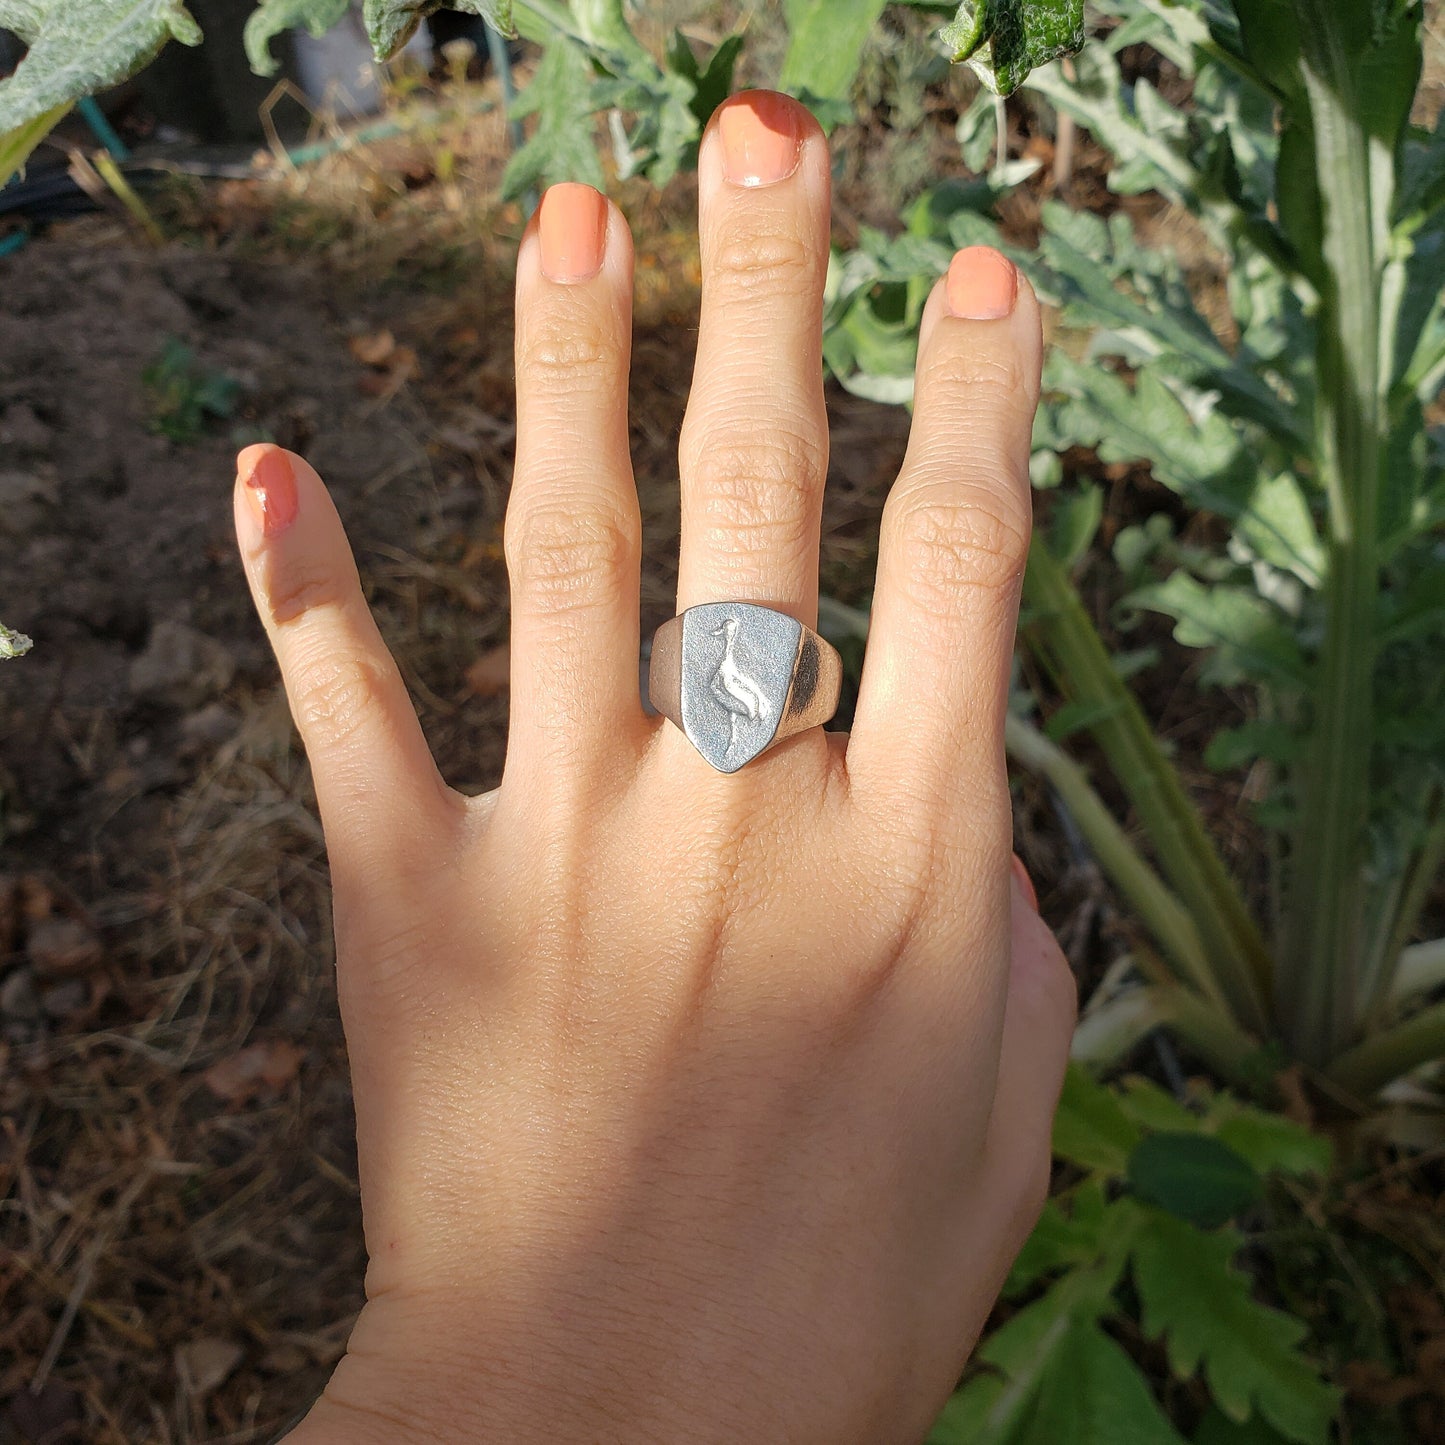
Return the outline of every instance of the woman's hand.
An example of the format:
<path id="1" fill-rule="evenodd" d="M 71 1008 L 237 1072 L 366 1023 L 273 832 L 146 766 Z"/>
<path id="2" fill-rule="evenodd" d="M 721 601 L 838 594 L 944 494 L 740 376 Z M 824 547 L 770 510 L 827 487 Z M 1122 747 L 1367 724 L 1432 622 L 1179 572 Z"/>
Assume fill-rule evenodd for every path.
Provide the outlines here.
<path id="1" fill-rule="evenodd" d="M 728 776 L 714 772 L 673 724 L 643 712 L 638 687 L 640 521 L 627 448 L 632 246 L 623 216 L 587 187 L 552 188 L 520 246 L 517 287 L 518 454 L 505 534 L 512 612 L 511 734 L 501 787 L 471 801 L 446 788 L 364 600 L 336 511 L 311 467 L 271 446 L 242 453 L 235 499 L 240 548 L 313 768 L 334 878 L 339 996 L 353 1065 L 369 1296 L 342 1363 L 294 1442 L 919 1442 L 951 1389 L 1046 1191 L 1050 1129 L 1075 1009 L 1069 970 L 1010 866 L 1010 805 L 1002 742 L 1012 639 L 1030 519 L 1027 464 L 1040 367 L 1040 314 L 1031 290 L 994 251 L 964 251 L 930 297 L 923 322 L 912 442 L 886 508 L 866 663 L 852 736 L 810 729 Z M 819 349 L 830 201 L 827 145 L 806 110 L 779 95 L 751 91 L 731 99 L 709 125 L 700 156 L 703 299 L 694 385 L 681 443 L 682 531 L 678 608 L 721 599 L 763 602 L 813 625 L 827 438 Z"/>

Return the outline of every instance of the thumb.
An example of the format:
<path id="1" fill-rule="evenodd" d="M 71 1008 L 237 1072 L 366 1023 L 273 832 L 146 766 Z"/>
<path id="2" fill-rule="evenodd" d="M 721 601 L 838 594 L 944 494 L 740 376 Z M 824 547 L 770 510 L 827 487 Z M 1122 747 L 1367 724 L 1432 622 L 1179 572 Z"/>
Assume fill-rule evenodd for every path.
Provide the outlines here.
<path id="1" fill-rule="evenodd" d="M 1077 1011 L 1077 990 L 1073 974 L 1051 930 L 1039 915 L 1033 887 L 1022 864 L 1015 855 L 1011 881 L 1011 959 L 998 1078 L 988 1144 L 998 1176 L 1024 1234 L 1031 1229 L 1046 1196 L 1050 1177 L 1052 1124 L 1062 1088 Z"/>

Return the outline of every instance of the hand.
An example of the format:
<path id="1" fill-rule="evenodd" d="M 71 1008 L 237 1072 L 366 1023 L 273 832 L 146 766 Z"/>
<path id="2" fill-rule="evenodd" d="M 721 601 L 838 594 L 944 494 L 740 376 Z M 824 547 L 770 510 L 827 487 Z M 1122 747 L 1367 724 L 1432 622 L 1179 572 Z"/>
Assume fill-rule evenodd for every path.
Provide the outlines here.
<path id="1" fill-rule="evenodd" d="M 354 1077 L 369 1297 L 336 1375 L 292 1442 L 325 1442 L 919 1442 L 951 1389 L 1047 1189 L 1050 1130 L 1075 1010 L 1070 972 L 1010 866 L 1011 816 L 1002 740 L 1018 591 L 1031 517 L 1027 466 L 1042 348 L 1033 292 L 997 252 L 964 251 L 927 301 L 912 439 L 884 515 L 871 634 L 852 736 L 809 729 L 729 776 L 713 772 L 673 724 L 643 712 L 638 691 L 640 521 L 627 448 L 632 247 L 622 214 L 585 186 L 552 188 L 522 240 L 517 275 L 517 459 L 504 539 L 512 591 L 510 742 L 500 788 L 471 800 L 446 788 L 366 605 L 334 505 L 309 465 L 271 446 L 242 452 L 235 501 L 240 549 L 311 763 L 333 871 L 339 993 Z M 729 599 L 762 601 L 814 625 L 826 431 L 819 342 L 830 207 L 827 144 L 807 112 L 780 95 L 735 95 L 707 128 L 699 163 L 703 298 L 694 386 L 681 442 L 682 530 L 678 607 Z"/>

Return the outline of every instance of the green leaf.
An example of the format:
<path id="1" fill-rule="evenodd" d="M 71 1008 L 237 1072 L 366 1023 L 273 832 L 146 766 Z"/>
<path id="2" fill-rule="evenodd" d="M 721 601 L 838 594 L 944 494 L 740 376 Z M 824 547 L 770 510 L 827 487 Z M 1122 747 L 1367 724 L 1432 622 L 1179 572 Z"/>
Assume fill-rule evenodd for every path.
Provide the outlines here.
<path id="1" fill-rule="evenodd" d="M 1145 1130 L 1167 1132 L 1199 1132 L 1203 1126 L 1203 1119 L 1180 1103 L 1174 1096 L 1152 1081 L 1140 1076 L 1132 1076 L 1122 1082 L 1119 1092 L 1121 1106 L 1127 1115 Z"/>
<path id="2" fill-rule="evenodd" d="M 192 46 L 201 42 L 201 31 L 182 0 L 0 0 L 0 26 L 14 31 L 30 48 L 11 77 L 0 82 L 0 157 L 7 159 L 19 148 L 14 132 L 30 129 L 45 116 L 48 127 L 72 102 L 126 79 L 147 64 L 172 37 Z M 44 131 L 29 140 L 32 149 Z"/>
<path id="3" fill-rule="evenodd" d="M 1201 1228 L 1215 1228 L 1225 1223 L 1262 1196 L 1262 1181 L 1248 1162 L 1219 1140 L 1198 1133 L 1164 1132 L 1146 1135 L 1129 1158 L 1127 1178 L 1137 1197 Z"/>
<path id="4" fill-rule="evenodd" d="M 1222 1096 L 1211 1113 L 1215 1136 L 1262 1174 L 1323 1175 L 1330 1170 L 1333 1154 L 1329 1140 L 1278 1114 L 1255 1108 Z"/>
<path id="5" fill-rule="evenodd" d="M 1205 751 L 1204 760 L 1209 768 L 1220 771 L 1249 766 L 1261 758 L 1278 763 L 1291 763 L 1301 754 L 1301 736 L 1281 721 L 1273 719 L 1252 719 L 1234 728 L 1222 729 L 1212 737 Z"/>
<path id="6" fill-rule="evenodd" d="M 1041 1383 L 1027 1429 L 1015 1438 L 1033 1445 L 1185 1445 L 1157 1402 L 1146 1379 L 1122 1348 L 1094 1324 L 1076 1324 L 1064 1336 Z"/>
<path id="7" fill-rule="evenodd" d="M 1106 1202 L 1102 1182 L 1089 1178 L 1064 1199 L 1050 1198 L 1016 1260 L 1003 1292 L 1011 1297 L 1023 1293 L 1044 1277 L 1067 1269 L 1091 1264 L 1100 1257 L 1105 1235 L 1116 1236 L 1132 1217 L 1129 1200 Z"/>
<path id="8" fill-rule="evenodd" d="M 270 42 L 278 35 L 290 29 L 305 26 L 313 36 L 322 36 L 344 16 L 351 0 L 261 0 L 245 25 L 244 42 L 247 55 L 254 73 L 264 76 L 274 75 L 280 66 L 270 52 Z"/>
<path id="9" fill-rule="evenodd" d="M 1078 52 L 1085 42 L 1083 0 L 963 0 L 953 21 L 942 28 L 939 38 L 956 63 L 968 61 L 991 91 L 1008 96 L 1029 77 L 1031 71 L 1059 57 Z"/>
<path id="10" fill-rule="evenodd" d="M 1140 589 L 1129 597 L 1131 604 L 1163 613 L 1176 618 L 1175 638 L 1186 647 L 1214 649 L 1207 679 L 1225 685 L 1247 678 L 1302 685 L 1309 676 L 1297 643 L 1282 623 L 1278 612 L 1258 594 L 1243 587 L 1218 584 L 1208 587 L 1180 569 L 1158 585 Z"/>
<path id="11" fill-rule="evenodd" d="M 366 26 L 377 60 L 388 60 L 405 46 L 424 19 L 443 7 L 481 16 L 504 36 L 516 37 L 512 0 L 365 0 L 363 12 Z"/>
<path id="12" fill-rule="evenodd" d="M 1096 536 L 1103 514 L 1103 491 L 1097 484 L 1083 483 L 1073 492 L 1060 497 L 1055 503 L 1050 520 L 1050 545 L 1060 564 L 1071 570 L 1082 560 Z"/>
<path id="13" fill-rule="evenodd" d="M 726 37 L 714 48 L 705 68 L 699 68 L 690 43 L 680 30 L 675 30 L 669 45 L 669 61 L 674 71 L 690 82 L 693 88 L 693 96 L 690 107 L 700 129 L 706 126 L 712 114 L 731 92 L 735 66 L 743 44 L 743 35 L 735 34 Z"/>
<path id="14" fill-rule="evenodd" d="M 37 146 L 73 107 L 67 103 L 44 112 L 13 130 L 0 136 L 0 186 L 5 185 L 24 165 Z"/>
<path id="15" fill-rule="evenodd" d="M 582 181 L 601 189 L 605 183 L 595 143 L 591 89 L 594 74 L 585 49 L 559 34 L 548 43 L 533 79 L 519 97 L 513 112 L 517 116 L 537 115 L 535 131 L 509 161 L 503 175 L 501 189 L 504 196 L 512 199 L 532 189 L 564 180 Z"/>
<path id="16" fill-rule="evenodd" d="M 1129 1119 L 1113 1092 L 1093 1080 L 1079 1065 L 1069 1065 L 1053 1130 L 1053 1150 L 1056 1156 L 1090 1170 L 1122 1176 L 1140 1139 L 1140 1129 Z"/>
<path id="17" fill-rule="evenodd" d="M 1166 1214 L 1157 1214 L 1133 1239 L 1133 1277 L 1140 1297 L 1143 1327 L 1149 1338 L 1164 1338 L 1171 1370 L 1184 1381 L 1202 1371 L 1217 1405 L 1231 1420 L 1241 1424 L 1257 1412 L 1296 1445 L 1325 1445 L 1339 1398 L 1297 1348 L 1307 1329 L 1300 1321 L 1262 1305 L 1252 1299 L 1249 1279 L 1231 1265 L 1244 1240 L 1235 1230 L 1206 1234 Z"/>
<path id="18" fill-rule="evenodd" d="M 0 660 L 9 660 L 20 656 L 29 651 L 33 645 L 32 639 L 25 635 L 9 628 L 0 621 Z"/>
<path id="19" fill-rule="evenodd" d="M 1313 590 L 1322 586 L 1326 563 L 1325 554 L 1308 501 L 1298 481 L 1288 472 L 1258 481 L 1236 524 L 1236 536 L 1260 559 L 1293 574 Z"/>
<path id="20" fill-rule="evenodd" d="M 784 11 L 790 36 L 779 79 L 779 87 L 793 94 L 829 99 L 847 98 L 859 67 L 865 42 L 882 13 L 887 0 L 786 0 Z"/>
<path id="21" fill-rule="evenodd" d="M 1233 1422 L 1216 1407 L 1211 1409 L 1201 1421 L 1192 1439 L 1192 1445 L 1286 1445 L 1286 1437 L 1281 1435 L 1259 1416 L 1255 1416 L 1243 1424 Z"/>

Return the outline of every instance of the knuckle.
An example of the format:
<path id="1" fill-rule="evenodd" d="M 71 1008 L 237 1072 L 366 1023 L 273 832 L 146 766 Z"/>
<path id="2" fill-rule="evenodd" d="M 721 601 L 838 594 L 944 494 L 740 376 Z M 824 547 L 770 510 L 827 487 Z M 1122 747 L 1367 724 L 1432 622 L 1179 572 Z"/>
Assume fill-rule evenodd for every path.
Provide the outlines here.
<path id="1" fill-rule="evenodd" d="M 545 390 L 566 390 L 595 385 L 604 378 L 610 379 L 624 368 L 623 346 L 615 335 L 582 317 L 555 316 L 523 333 L 518 342 L 516 362 L 519 377 L 528 378 Z"/>
<path id="2" fill-rule="evenodd" d="M 307 740 L 320 740 L 330 746 L 343 745 L 358 735 L 381 708 L 392 681 L 389 669 L 378 660 L 361 655 L 341 653 L 313 660 L 303 669 L 300 683 L 293 691 L 293 708 L 298 729 Z"/>
<path id="3" fill-rule="evenodd" d="M 705 529 L 726 534 L 728 542 L 751 551 L 775 549 L 780 541 L 797 545 L 805 539 L 822 490 L 826 461 L 819 443 L 796 432 L 779 427 L 746 442 L 715 437 L 704 430 L 689 434 L 684 450 L 689 462 L 685 470 L 690 482 L 688 504 L 702 519 Z"/>
<path id="4" fill-rule="evenodd" d="M 820 268 L 820 261 L 815 248 L 795 229 L 779 227 L 774 229 L 726 232 L 718 238 L 705 267 L 710 279 L 735 296 L 759 295 L 771 298 L 778 294 L 806 294 Z"/>
<path id="5" fill-rule="evenodd" d="M 1027 556 L 1030 528 L 1027 504 L 1013 488 L 975 483 L 940 483 L 914 489 L 897 499 L 884 523 L 889 536 L 885 544 L 896 558 L 900 583 L 916 604 L 932 613 L 951 613 L 961 591 L 976 590 L 1000 591 L 1017 584 Z"/>
<path id="6" fill-rule="evenodd" d="M 504 528 L 504 556 L 517 595 L 533 607 L 558 612 L 598 605 L 616 598 L 630 573 L 639 548 L 638 525 L 613 508 L 565 509 L 556 505 L 509 508 Z"/>
<path id="7" fill-rule="evenodd" d="M 997 353 L 941 349 L 924 356 L 919 367 L 918 390 L 920 396 L 937 393 L 951 402 L 960 394 L 967 395 L 978 409 L 1010 408 L 1018 405 L 1020 401 L 1031 403 L 1033 387 L 1022 357 L 1013 350 Z"/>
<path id="8" fill-rule="evenodd" d="M 322 570 L 302 570 L 271 578 L 267 591 L 267 605 L 272 622 L 279 629 L 318 609 L 340 607 L 351 598 L 355 584 L 353 579 L 340 576 L 333 568 Z"/>

